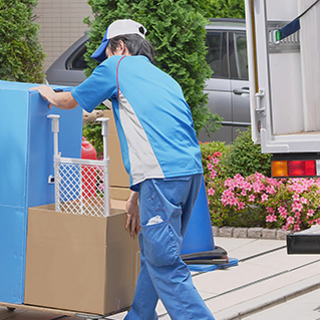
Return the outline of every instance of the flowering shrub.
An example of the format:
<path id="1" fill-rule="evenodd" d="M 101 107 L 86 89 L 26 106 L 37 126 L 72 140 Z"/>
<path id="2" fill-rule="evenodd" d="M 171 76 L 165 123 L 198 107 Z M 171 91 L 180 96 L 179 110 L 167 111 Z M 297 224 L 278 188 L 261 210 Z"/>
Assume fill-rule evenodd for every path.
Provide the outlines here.
<path id="1" fill-rule="evenodd" d="M 304 178 L 294 179 L 274 179 L 257 172 L 246 177 L 238 173 L 230 177 L 230 171 L 228 161 L 230 154 L 233 150 L 233 146 L 226 145 L 222 142 L 200 143 L 208 201 L 212 224 L 218 226 L 254 227 L 255 226 L 297 231 L 302 230 L 314 224 L 320 224 L 320 179 L 308 179 Z"/>
<path id="2" fill-rule="evenodd" d="M 247 177 L 237 174 L 232 178 L 226 176 L 226 172 L 220 160 L 223 158 L 223 152 L 211 150 L 212 154 L 203 152 L 203 156 L 204 172 L 209 208 L 213 225 L 222 226 L 224 225 L 242 227 L 256 226 L 272 228 L 281 228 L 284 230 L 289 230 L 298 231 L 314 224 L 320 224 L 320 179 L 283 179 L 279 180 L 267 177 L 257 172 Z M 218 149 L 218 144 L 214 149 Z"/>
<path id="3" fill-rule="evenodd" d="M 238 174 L 233 179 L 229 178 L 225 181 L 225 189 L 222 194 L 221 201 L 224 206 L 228 206 L 237 212 L 242 212 L 247 206 L 252 205 L 259 207 L 263 210 L 267 227 L 280 227 L 284 230 L 289 230 L 298 231 L 314 224 L 320 224 L 320 179 L 286 179 L 278 180 L 266 177 L 259 173 L 256 173 L 245 178 Z"/>
<path id="4" fill-rule="evenodd" d="M 227 146 L 222 142 L 214 141 L 216 142 L 204 143 L 200 143 L 200 146 L 202 154 L 202 160 L 204 171 L 204 177 L 206 185 L 207 195 L 212 224 L 217 226 L 221 226 L 226 225 L 226 220 L 229 218 L 230 208 L 224 207 L 220 199 L 222 194 L 224 190 L 224 182 L 227 177 L 224 168 L 221 164 L 221 159 L 223 155 L 229 152 L 231 146 Z"/>

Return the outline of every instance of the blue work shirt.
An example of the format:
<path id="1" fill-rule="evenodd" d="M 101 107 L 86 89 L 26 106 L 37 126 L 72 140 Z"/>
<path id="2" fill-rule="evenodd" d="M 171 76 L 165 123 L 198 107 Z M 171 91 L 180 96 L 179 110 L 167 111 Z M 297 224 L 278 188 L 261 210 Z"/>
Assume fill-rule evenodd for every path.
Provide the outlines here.
<path id="1" fill-rule="evenodd" d="M 124 165 L 130 176 L 130 184 L 132 191 L 140 183 L 147 179 L 178 177 L 202 173 L 201 152 L 194 128 L 190 109 L 186 102 L 179 84 L 170 76 L 155 66 L 144 56 L 119 56 L 115 55 L 107 59 L 98 66 L 89 78 L 71 91 L 73 97 L 85 111 L 91 112 L 104 100 L 111 98 L 116 125 L 120 142 Z"/>

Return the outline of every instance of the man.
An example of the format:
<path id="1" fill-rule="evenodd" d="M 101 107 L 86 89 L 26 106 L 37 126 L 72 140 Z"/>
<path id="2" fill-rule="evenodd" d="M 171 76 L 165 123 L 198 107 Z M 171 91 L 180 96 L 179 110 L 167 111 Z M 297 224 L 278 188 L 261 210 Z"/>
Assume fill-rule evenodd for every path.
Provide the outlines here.
<path id="1" fill-rule="evenodd" d="M 89 113 L 104 100 L 111 98 L 124 164 L 130 176 L 130 187 L 133 191 L 127 203 L 127 218 L 126 227 L 132 234 L 139 233 L 141 253 L 141 269 L 132 306 L 126 317 L 127 320 L 153 320 L 158 318 L 155 309 L 159 297 L 172 319 L 206 320 L 214 318 L 193 285 L 189 270 L 179 256 L 183 237 L 186 231 L 190 216 L 200 188 L 202 176 L 201 154 L 193 124 L 191 112 L 185 100 L 181 89 L 177 82 L 168 75 L 153 65 L 153 48 L 145 38 L 146 30 L 144 26 L 132 20 L 118 20 L 109 25 L 101 44 L 92 56 L 101 63 L 94 71 L 90 77 L 70 92 L 56 93 L 49 86 L 41 86 L 34 89 L 39 91 L 42 97 L 49 101 L 49 107 L 54 106 L 64 109 L 71 109 L 79 105 Z"/>

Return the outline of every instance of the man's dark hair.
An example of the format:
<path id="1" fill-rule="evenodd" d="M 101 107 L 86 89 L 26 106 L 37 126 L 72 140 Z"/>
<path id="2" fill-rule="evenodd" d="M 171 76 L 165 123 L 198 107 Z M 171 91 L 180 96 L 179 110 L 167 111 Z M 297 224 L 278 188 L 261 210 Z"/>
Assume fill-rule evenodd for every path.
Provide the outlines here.
<path id="1" fill-rule="evenodd" d="M 130 34 L 126 35 L 121 35 L 110 39 L 109 42 L 108 46 L 113 54 L 116 50 L 119 40 L 121 40 L 126 44 L 127 48 L 131 55 L 135 56 L 138 55 L 143 55 L 147 57 L 150 61 L 151 63 L 155 64 L 154 55 L 154 50 L 150 42 L 147 40 L 136 34 Z"/>

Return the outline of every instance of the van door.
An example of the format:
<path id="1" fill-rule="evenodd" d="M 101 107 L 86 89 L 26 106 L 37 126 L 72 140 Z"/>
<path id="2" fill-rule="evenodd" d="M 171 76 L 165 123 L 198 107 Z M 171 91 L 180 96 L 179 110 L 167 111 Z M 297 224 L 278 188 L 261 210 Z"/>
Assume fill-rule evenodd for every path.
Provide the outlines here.
<path id="1" fill-rule="evenodd" d="M 216 113 L 223 118 L 223 127 L 216 132 L 209 135 L 203 129 L 199 134 L 200 142 L 217 140 L 229 142 L 232 141 L 232 104 L 230 92 L 231 92 L 231 88 L 229 75 L 228 42 L 228 33 L 225 31 L 214 31 L 207 30 L 207 44 L 208 48 L 207 61 L 213 72 L 211 78 L 207 80 L 205 90 L 208 94 L 208 107 L 212 113 Z"/>
<path id="2" fill-rule="evenodd" d="M 233 127 L 232 138 L 233 140 L 237 137 L 239 129 L 241 131 L 246 130 L 250 123 L 250 96 L 249 92 L 248 69 L 247 44 L 246 35 L 247 33 L 240 31 L 229 32 L 230 67 L 232 99 L 232 115 Z"/>

